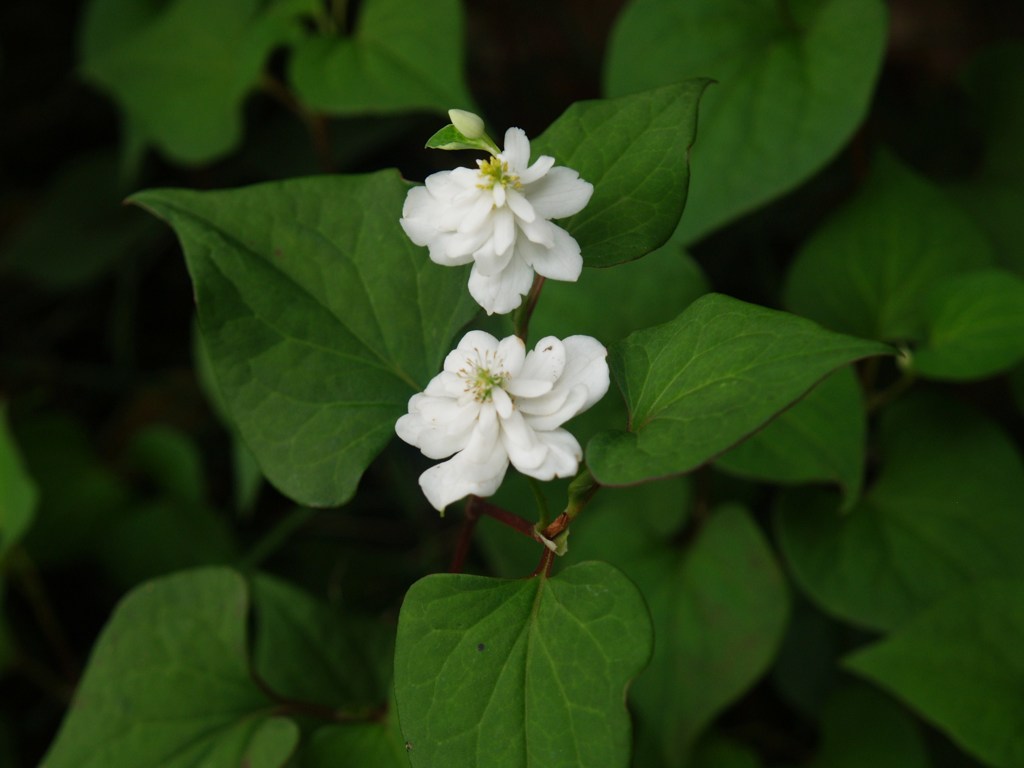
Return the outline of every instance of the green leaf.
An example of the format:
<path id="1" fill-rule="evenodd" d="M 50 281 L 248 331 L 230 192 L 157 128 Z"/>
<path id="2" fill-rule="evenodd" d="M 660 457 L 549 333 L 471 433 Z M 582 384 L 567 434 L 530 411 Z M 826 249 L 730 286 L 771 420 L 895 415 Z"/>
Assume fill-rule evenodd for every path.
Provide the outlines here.
<path id="1" fill-rule="evenodd" d="M 696 135 L 697 108 L 709 80 L 692 79 L 621 98 L 573 103 L 532 145 L 532 154 L 553 156 L 559 165 L 576 169 L 582 178 L 595 186 L 593 196 L 583 211 L 559 223 L 579 242 L 586 267 L 605 267 L 637 259 L 663 245 L 674 232 L 686 202 L 689 176 L 689 149 Z"/>
<path id="2" fill-rule="evenodd" d="M 295 500 L 313 506 L 339 505 L 350 498 L 363 471 L 392 437 L 394 422 L 406 409 L 408 398 L 437 373 L 454 334 L 478 309 L 466 290 L 464 269 L 442 269 L 430 262 L 402 233 L 397 218 L 408 187 L 393 170 L 374 174 L 297 179 L 227 191 L 151 190 L 131 199 L 171 223 L 181 240 L 195 289 L 201 329 L 218 383 L 236 425 L 270 481 Z"/>
<path id="3" fill-rule="evenodd" d="M 11 548 L 18 543 L 30 526 L 34 518 L 39 494 L 36 486 L 26 469 L 7 423 L 7 404 L 0 400 L 0 566 Z"/>
<path id="4" fill-rule="evenodd" d="M 259 82 L 267 56 L 276 47 L 299 34 L 299 16 L 316 11 L 318 4 L 315 0 L 217 0 L 175 0 L 141 3 L 136 0 L 93 0 L 82 26 L 80 72 L 85 79 L 116 99 L 124 114 L 129 143 L 156 145 L 170 160 L 189 164 L 206 163 L 229 152 L 242 140 L 242 106 L 247 95 Z"/>
<path id="5" fill-rule="evenodd" d="M 930 762 L 921 732 L 912 718 L 889 698 L 866 686 L 849 684 L 833 692 L 824 707 L 820 750 L 807 765 L 812 768 L 928 768 Z"/>
<path id="6" fill-rule="evenodd" d="M 699 743 L 692 756 L 690 764 L 703 768 L 761 768 L 762 764 L 757 755 L 754 751 L 737 743 L 718 736 L 714 736 Z"/>
<path id="7" fill-rule="evenodd" d="M 964 213 L 937 189 L 886 153 L 875 158 L 870 175 L 858 195 L 823 225 L 802 248 L 787 277 L 785 307 L 837 331 L 888 341 L 919 338 L 924 327 L 924 298 L 938 281 L 959 273 L 988 266 L 992 260 L 991 250 L 984 236 Z"/>
<path id="8" fill-rule="evenodd" d="M 819 384 L 802 400 L 770 422 L 765 428 L 726 453 L 715 462 L 716 467 L 737 475 L 774 483 L 793 484 L 832 482 L 839 485 L 844 495 L 844 508 L 851 506 L 860 494 L 866 449 L 866 420 L 864 403 L 860 388 L 852 368 L 847 367 L 837 371 Z"/>
<path id="9" fill-rule="evenodd" d="M 985 46 L 966 69 L 964 83 L 970 103 L 969 110 L 985 133 L 984 153 L 979 167 L 971 179 L 949 186 L 950 193 L 970 214 L 991 239 L 998 263 L 1024 276 L 1024 217 L 1019 216 L 1024 207 L 1024 149 L 1020 140 L 1024 127 L 1024 45 L 1018 40 L 1007 41 Z"/>
<path id="10" fill-rule="evenodd" d="M 837 514 L 833 496 L 815 491 L 786 494 L 780 501 L 777 522 L 779 544 L 797 584 L 827 611 L 850 622 L 879 630 L 890 630 L 951 591 L 977 580 L 994 577 L 1024 577 L 1024 561 L 1019 556 L 1019 542 L 1024 540 L 1024 517 L 1020 514 L 1024 488 L 1024 466 L 1012 442 L 994 423 L 958 402 L 938 397 L 917 396 L 894 404 L 882 414 L 880 442 L 881 475 L 860 504 L 846 516 Z"/>
<path id="11" fill-rule="evenodd" d="M 908 622 L 891 636 L 847 658 L 846 666 L 887 689 L 950 736 L 960 746 L 994 768 L 1016 768 L 1024 763 L 1024 730 L 1021 726 L 1020 692 L 1024 686 L 1024 580 L 981 582 L 952 594 Z"/>
<path id="12" fill-rule="evenodd" d="M 708 94 L 701 116 L 700 139 L 694 149 L 694 182 L 688 211 L 681 224 L 683 241 L 691 242 L 798 185 L 832 158 L 852 135 L 866 114 L 885 48 L 886 26 L 884 5 L 876 0 L 805 0 L 801 2 L 730 0 L 635 0 L 627 6 L 612 35 L 605 76 L 607 92 L 615 96 L 697 75 L 713 77 L 720 83 Z"/>
<path id="13" fill-rule="evenodd" d="M 253 665 L 257 673 L 275 692 L 293 699 L 313 702 L 349 712 L 376 710 L 386 703 L 391 676 L 393 637 L 382 625 L 352 616 L 346 616 L 288 583 L 261 575 L 254 581 L 253 590 L 257 619 L 257 631 Z"/>
<path id="14" fill-rule="evenodd" d="M 602 485 L 623 485 L 691 471 L 737 443 L 807 392 L 817 382 L 836 368 L 861 358 L 890 352 L 882 345 L 831 333 L 801 318 L 749 304 L 716 293 L 701 297 L 672 322 L 636 333 L 611 349 L 610 365 L 630 409 L 630 432 L 605 432 L 592 439 L 587 448 L 587 463 Z"/>
<path id="15" fill-rule="evenodd" d="M 926 297 L 926 328 L 924 344 L 913 352 L 912 368 L 928 378 L 950 380 L 965 380 L 988 377 L 1006 370 L 1024 358 L 1024 280 L 1010 273 L 996 270 L 985 270 L 951 277 L 937 284 Z"/>
<path id="16" fill-rule="evenodd" d="M 409 768 L 410 762 L 400 733 L 394 723 L 395 717 L 389 717 L 387 723 L 356 723 L 337 726 L 328 726 L 318 729 L 303 748 L 300 754 L 299 768 Z"/>
<path id="17" fill-rule="evenodd" d="M 135 211 L 128 211 L 120 204 L 124 195 L 118 184 L 115 158 L 104 153 L 79 158 L 67 165 L 52 183 L 37 207 L 31 211 L 24 224 L 14 232 L 0 254 L 0 268 L 9 269 L 48 290 L 60 292 L 81 288 L 113 270 L 117 265 L 151 251 L 164 235 L 156 223 Z"/>
<path id="18" fill-rule="evenodd" d="M 435 0 L 427 4 L 416 0 L 368 0 L 362 4 L 352 37 L 308 36 L 295 45 L 289 68 L 289 78 L 302 102 L 312 109 L 338 115 L 391 112 L 424 109 L 443 113 L 453 107 L 472 109 L 473 103 L 463 79 L 463 12 L 460 0 Z"/>
<path id="19" fill-rule="evenodd" d="M 299 731 L 291 720 L 275 715 L 273 706 L 250 679 L 246 649 L 247 588 L 241 576 L 227 569 L 206 569 L 179 574 L 142 585 L 122 600 L 98 639 L 68 714 L 41 767 L 108 768 L 113 765 L 158 765 L 164 768 L 183 768 L 187 766 L 277 768 L 286 764 L 298 743 Z"/>
<path id="20" fill-rule="evenodd" d="M 517 768 L 533 765 L 555 768 L 598 765 L 616 768 L 628 767 L 631 743 L 629 720 L 624 704 L 626 687 L 650 657 L 652 637 L 647 609 L 636 587 L 618 571 L 605 563 L 589 562 L 570 567 L 555 576 L 509 581 L 464 575 L 432 575 L 418 581 L 408 592 L 400 614 L 395 663 L 395 683 L 400 719 L 412 764 L 418 768 L 441 766 Z"/>
<path id="21" fill-rule="evenodd" d="M 650 606 L 656 639 L 651 663 L 630 688 L 630 701 L 637 716 L 635 766 L 705 765 L 688 750 L 717 714 L 751 687 L 764 672 L 779 647 L 787 620 L 788 597 L 785 581 L 769 543 L 744 508 L 728 506 L 714 510 L 702 525 L 692 522 L 684 529 L 691 501 L 689 478 L 675 478 L 628 488 L 602 488 L 572 530 L 566 562 L 585 556 L 606 559 L 635 581 Z"/>
<path id="22" fill-rule="evenodd" d="M 468 138 L 451 123 L 435 133 L 425 144 L 425 148 L 444 150 L 477 150 L 496 153 L 501 152 L 488 137 L 474 138 Z"/>
<path id="23" fill-rule="evenodd" d="M 788 615 L 788 598 L 785 582 L 768 542 L 747 513 L 739 507 L 725 507 L 712 513 L 688 551 L 674 551 L 664 541 L 657 550 L 648 548 L 635 555 L 632 564 L 622 563 L 624 570 L 638 582 L 651 608 L 657 641 L 650 667 L 635 682 L 630 695 L 638 713 L 640 741 L 656 741 L 660 760 L 672 768 L 682 767 L 695 740 L 719 712 L 745 692 L 767 670 L 781 643 Z"/>
<path id="24" fill-rule="evenodd" d="M 538 338 L 553 334 L 561 338 L 575 334 L 591 335 L 607 344 L 623 339 L 632 332 L 671 320 L 683 309 L 709 290 L 709 283 L 699 265 L 679 248 L 670 243 L 641 259 L 621 265 L 613 269 L 596 269 L 583 271 L 578 282 L 547 281 L 530 323 L 531 334 Z M 623 286 L 629 286 L 628 295 L 624 293 Z"/>

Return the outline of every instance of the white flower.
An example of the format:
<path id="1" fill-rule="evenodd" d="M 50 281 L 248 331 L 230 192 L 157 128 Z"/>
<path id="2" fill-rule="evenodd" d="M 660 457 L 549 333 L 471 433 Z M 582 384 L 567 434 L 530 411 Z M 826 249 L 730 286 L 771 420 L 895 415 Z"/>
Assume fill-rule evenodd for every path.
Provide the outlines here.
<path id="1" fill-rule="evenodd" d="M 430 258 L 439 265 L 454 266 L 474 262 L 468 286 L 471 294 L 488 313 L 507 313 L 520 305 L 522 296 L 529 292 L 535 272 L 550 279 L 576 281 L 582 269 L 581 250 L 573 237 L 549 220 L 573 215 L 586 207 L 594 188 L 569 167 L 554 167 L 554 158 L 542 156 L 529 166 L 530 144 L 523 130 L 511 127 L 505 134 L 505 151 L 484 161 L 478 161 L 478 169 L 463 168 L 431 174 L 423 186 L 410 189 L 403 208 L 402 227 L 415 244 L 429 247 Z"/>
<path id="2" fill-rule="evenodd" d="M 579 335 L 560 340 L 555 337 L 544 338 L 528 354 L 521 339 L 512 335 L 500 341 L 484 331 L 469 331 L 446 358 L 443 371 L 431 380 L 424 392 L 412 396 L 408 404 L 409 412 L 396 422 L 397 435 L 433 459 L 452 458 L 425 471 L 418 481 L 431 504 L 442 513 L 447 505 L 469 494 L 489 496 L 498 490 L 510 462 L 523 474 L 542 480 L 575 475 L 583 453 L 575 437 L 559 426 L 598 401 L 608 391 L 609 377 L 605 347 L 592 337 Z"/>

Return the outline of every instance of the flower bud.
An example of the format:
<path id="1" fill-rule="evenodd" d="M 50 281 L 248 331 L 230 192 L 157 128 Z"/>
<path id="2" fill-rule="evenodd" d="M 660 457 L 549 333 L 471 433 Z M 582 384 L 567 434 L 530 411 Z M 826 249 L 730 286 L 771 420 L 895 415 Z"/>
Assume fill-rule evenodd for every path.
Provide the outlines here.
<path id="1" fill-rule="evenodd" d="M 471 139 L 477 139 L 484 136 L 484 122 L 478 115 L 461 109 L 450 109 L 448 113 L 450 120 L 457 130 L 465 137 Z"/>

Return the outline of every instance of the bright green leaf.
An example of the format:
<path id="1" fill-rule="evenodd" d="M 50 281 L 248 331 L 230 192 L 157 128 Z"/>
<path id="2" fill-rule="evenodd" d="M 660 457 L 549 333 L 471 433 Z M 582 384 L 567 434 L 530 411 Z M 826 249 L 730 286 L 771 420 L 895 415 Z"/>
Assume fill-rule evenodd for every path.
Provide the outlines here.
<path id="1" fill-rule="evenodd" d="M 920 338 L 924 321 L 924 298 L 936 283 L 951 275 L 988 266 L 993 259 L 986 239 L 969 218 L 941 192 L 886 153 L 876 156 L 871 173 L 858 195 L 829 219 L 807 242 L 791 268 L 785 290 L 785 307 L 840 332 L 889 341 Z"/>
<path id="2" fill-rule="evenodd" d="M 533 157 L 544 154 L 554 157 L 560 165 L 572 168 L 595 187 L 593 196 L 583 211 L 559 223 L 579 242 L 586 267 L 606 267 L 639 258 L 665 244 L 677 226 L 686 203 L 689 174 L 689 150 L 696 133 L 698 104 L 709 80 L 692 79 L 621 98 L 573 103 L 532 145 Z"/>
<path id="3" fill-rule="evenodd" d="M 343 616 L 337 611 L 285 582 L 262 576 L 254 580 L 254 601 L 256 605 L 257 629 L 253 666 L 256 671 L 272 690 L 287 697 L 344 710 L 350 714 L 360 711 L 370 712 L 380 708 L 386 701 L 391 678 L 392 636 L 382 626 L 360 618 Z"/>
<path id="4" fill-rule="evenodd" d="M 636 587 L 618 571 L 605 563 L 589 562 L 570 567 L 552 577 L 510 581 L 463 575 L 431 575 L 417 582 L 408 592 L 400 614 L 395 663 L 395 683 L 400 719 L 413 765 L 419 768 L 449 767 L 524 768 L 528 765 L 562 768 L 595 765 L 617 768 L 628 767 L 631 744 L 629 719 L 624 704 L 626 687 L 650 657 L 652 637 L 648 612 Z"/>
<path id="5" fill-rule="evenodd" d="M 937 284 L 926 298 L 926 330 L 923 344 L 912 355 L 913 369 L 930 378 L 952 380 L 984 378 L 1006 370 L 1024 358 L 1024 280 L 1010 273 L 996 270 L 985 270 L 951 277 Z"/>
<path id="6" fill-rule="evenodd" d="M 994 768 L 1016 768 L 1024 763 L 1024 717 L 1021 706 L 1021 692 L 1024 688 L 1024 580 L 981 582 L 952 594 L 908 622 L 891 636 L 847 658 L 846 666 L 890 691 L 946 733 L 963 748 Z"/>
<path id="7" fill-rule="evenodd" d="M 876 691 L 863 685 L 847 685 L 835 691 L 826 703 L 824 709 L 819 753 L 806 765 L 810 768 L 928 768 L 930 763 L 922 734 L 914 720 L 892 700 Z"/>
<path id="8" fill-rule="evenodd" d="M 339 505 L 350 498 L 363 471 L 392 437 L 395 420 L 406 410 L 407 400 L 437 372 L 455 333 L 478 309 L 467 292 L 465 271 L 437 267 L 407 239 L 396 221 L 408 187 L 393 170 L 374 174 L 296 179 L 228 191 L 151 190 L 132 199 L 172 224 L 181 240 L 195 288 L 201 329 L 213 364 L 214 374 L 237 427 L 271 482 L 298 502 L 316 506 Z"/>
<path id="9" fill-rule="evenodd" d="M 694 177 L 691 199 L 681 225 L 684 242 L 691 242 L 798 185 L 832 158 L 855 131 L 867 111 L 886 45 L 885 7 L 876 0 L 805 0 L 801 2 L 777 2 L 773 0 L 632 0 L 617 23 L 611 39 L 605 77 L 608 93 L 615 96 L 693 76 L 711 76 L 719 82 L 708 94 L 701 113 L 700 138 L 694 149 Z"/>
<path id="10" fill-rule="evenodd" d="M 848 367 L 839 370 L 820 383 L 802 400 L 770 422 L 766 427 L 716 460 L 715 467 L 738 475 L 775 483 L 794 484 L 817 482 L 835 482 L 844 492 L 844 506 L 852 505 L 859 496 L 865 460 L 866 420 L 862 394 L 853 370 Z"/>
<path id="11" fill-rule="evenodd" d="M 881 630 L 891 629 L 951 591 L 982 578 L 1024 576 L 1024 560 L 1019 555 L 1019 542 L 1024 540 L 1024 516 L 1020 515 L 1024 488 L 1024 464 L 1010 439 L 993 423 L 962 404 L 942 398 L 921 396 L 893 404 L 883 415 L 880 441 L 881 475 L 860 504 L 847 515 L 837 514 L 835 497 L 816 491 L 792 493 L 782 497 L 777 521 L 779 544 L 800 587 L 826 610 L 850 622 Z"/>
<path id="12" fill-rule="evenodd" d="M 242 577 L 226 569 L 206 569 L 179 574 L 142 585 L 122 600 L 98 640 L 67 716 L 41 767 L 108 768 L 115 765 L 138 766 L 229 768 L 246 765 L 256 768 L 278 768 L 286 764 L 298 743 L 299 731 L 294 722 L 274 714 L 274 708 L 250 678 L 246 648 L 247 587 Z"/>
<path id="13" fill-rule="evenodd" d="M 749 304 L 718 294 L 701 297 L 672 322 L 636 333 L 611 349 L 610 365 L 630 409 L 630 432 L 603 432 L 590 441 L 587 450 L 588 466 L 601 483 L 611 485 L 629 484 L 693 470 L 741 440 L 807 392 L 818 381 L 837 368 L 863 357 L 888 353 L 883 345 L 831 333 L 802 318 Z"/>
<path id="14" fill-rule="evenodd" d="M 443 113 L 452 107 L 473 108 L 463 77 L 463 12 L 460 0 L 433 0 L 429 3 L 412 0 L 368 0 L 362 4 L 352 37 L 308 36 L 295 46 L 288 74 L 300 100 L 311 109 L 339 115 L 392 112 L 425 109 Z"/>
<path id="15" fill-rule="evenodd" d="M 7 405 L 0 400 L 0 564 L 2 564 L 8 552 L 21 538 L 33 521 L 39 494 L 35 484 L 27 472 L 7 423 Z"/>

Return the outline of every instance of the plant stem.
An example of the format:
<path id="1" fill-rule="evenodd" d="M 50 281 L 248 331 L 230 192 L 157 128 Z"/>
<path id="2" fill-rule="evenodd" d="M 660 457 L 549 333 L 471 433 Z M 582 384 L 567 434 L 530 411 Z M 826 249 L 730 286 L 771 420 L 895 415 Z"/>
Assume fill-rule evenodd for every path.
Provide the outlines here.
<path id="1" fill-rule="evenodd" d="M 547 527 L 550 521 L 550 514 L 547 502 L 539 483 L 536 479 L 527 476 L 528 484 L 533 494 L 538 507 L 538 522 L 536 528 L 543 529 Z"/>
<path id="2" fill-rule="evenodd" d="M 34 563 L 25 551 L 19 547 L 12 552 L 11 564 L 20 582 L 20 586 L 30 605 L 40 628 L 57 657 L 62 673 L 73 688 L 80 675 L 80 667 L 73 652 L 72 647 L 54 609 Z"/>
<path id="3" fill-rule="evenodd" d="M 449 573 L 461 573 L 472 541 L 472 537 L 481 514 L 478 505 L 473 502 L 478 497 L 470 495 L 467 500 L 465 505 L 464 518 L 456 548 L 449 569 Z"/>
<path id="4" fill-rule="evenodd" d="M 294 113 L 306 125 L 320 169 L 326 173 L 332 173 L 335 169 L 328 128 L 328 121 L 323 114 L 310 111 L 306 106 L 302 104 L 282 82 L 268 73 L 264 73 L 261 80 L 261 88 L 277 100 L 290 111 Z"/>
<path id="5" fill-rule="evenodd" d="M 528 336 L 528 330 L 531 317 L 533 313 L 545 280 L 540 274 L 536 274 L 530 291 L 520 306 L 515 312 L 513 316 L 514 334 L 526 343 Z"/>
<path id="6" fill-rule="evenodd" d="M 262 693 L 276 704 L 275 714 L 305 716 L 336 723 L 369 722 L 380 720 L 386 711 L 386 707 L 368 707 L 364 710 L 355 712 L 337 709 L 314 702 L 295 699 L 282 695 L 272 689 L 269 685 L 254 669 L 250 669 L 250 676 Z"/>
<path id="7" fill-rule="evenodd" d="M 868 413 L 872 413 L 878 409 L 891 403 L 908 390 L 917 379 L 913 372 L 905 371 L 899 379 L 886 388 L 872 394 L 867 400 L 866 409 Z"/>
<path id="8" fill-rule="evenodd" d="M 294 532 L 306 524 L 316 515 L 317 511 L 309 508 L 299 507 L 291 511 L 275 524 L 256 544 L 252 546 L 242 562 L 244 568 L 256 568 L 268 557 L 278 550 Z"/>

